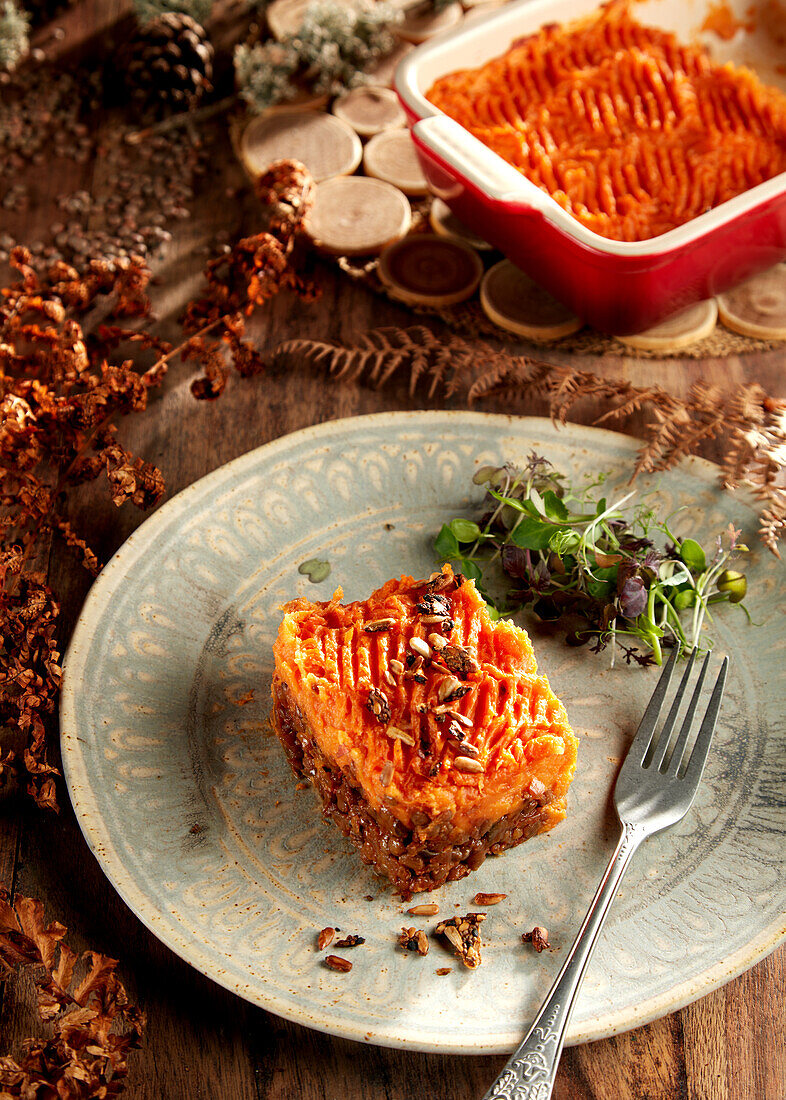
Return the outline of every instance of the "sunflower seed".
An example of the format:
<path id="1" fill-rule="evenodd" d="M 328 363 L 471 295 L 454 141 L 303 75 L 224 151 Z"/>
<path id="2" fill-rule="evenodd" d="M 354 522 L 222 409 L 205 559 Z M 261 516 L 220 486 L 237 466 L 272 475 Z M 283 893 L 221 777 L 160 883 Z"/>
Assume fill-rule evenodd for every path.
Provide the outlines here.
<path id="1" fill-rule="evenodd" d="M 408 915 L 421 916 L 433 916 L 439 912 L 439 905 L 435 903 L 429 903 L 425 904 L 421 904 L 411 907 L 406 911 Z"/>
<path id="2" fill-rule="evenodd" d="M 438 652 L 443 649 L 448 643 L 444 636 L 436 633 L 432 633 L 428 635 L 428 641 L 434 650 Z"/>
<path id="3" fill-rule="evenodd" d="M 431 649 L 427 642 L 417 637 L 413 637 L 409 643 L 410 648 L 417 654 L 426 659 L 431 657 L 432 653 Z"/>
<path id="4" fill-rule="evenodd" d="M 387 726 L 385 731 L 391 738 L 396 739 L 410 746 L 414 746 L 415 743 L 414 738 L 409 732 L 392 725 Z"/>
<path id="5" fill-rule="evenodd" d="M 453 767 L 458 771 L 470 774 L 476 774 L 484 772 L 484 767 L 479 761 L 468 756 L 456 756 L 453 762 Z"/>
<path id="6" fill-rule="evenodd" d="M 365 632 L 374 633 L 388 631 L 395 625 L 395 620 L 392 618 L 382 618 L 364 623 L 363 628 Z"/>
<path id="7" fill-rule="evenodd" d="M 455 676 L 445 676 L 439 683 L 437 691 L 437 695 L 440 702 L 445 702 L 448 698 L 453 696 L 456 691 L 462 688 L 461 682 Z"/>

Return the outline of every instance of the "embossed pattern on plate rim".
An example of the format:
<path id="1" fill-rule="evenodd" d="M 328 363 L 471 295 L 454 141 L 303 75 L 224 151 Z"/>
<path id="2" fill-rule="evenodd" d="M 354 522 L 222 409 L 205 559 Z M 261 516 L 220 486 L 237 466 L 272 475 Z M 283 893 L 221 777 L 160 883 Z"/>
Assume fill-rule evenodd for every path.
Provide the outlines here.
<path id="1" fill-rule="evenodd" d="M 260 453 L 273 460 L 277 452 L 295 444 L 319 444 L 340 432 L 375 425 L 406 430 L 406 426 L 420 427 L 432 420 L 444 423 L 497 422 L 501 432 L 518 423 L 540 437 L 558 434 L 550 419 L 451 410 L 385 413 L 328 421 L 276 439 L 237 458 L 198 480 L 167 501 L 126 540 L 96 580 L 83 606 L 66 655 L 61 702 L 61 745 L 65 778 L 77 819 L 89 846 L 109 880 L 132 911 L 152 933 L 179 956 L 219 984 L 270 1011 L 304 1025 L 355 1040 L 426 1051 L 473 1054 L 508 1053 L 521 1036 L 516 1033 L 480 1044 L 455 1043 L 447 1034 L 442 1041 L 414 1041 L 389 1033 L 372 1036 L 366 1031 L 300 1011 L 266 996 L 246 983 L 230 980 L 222 968 L 220 960 L 177 932 L 133 880 L 115 850 L 93 800 L 83 751 L 76 733 L 76 699 L 90 637 L 104 605 L 131 566 L 148 551 L 158 532 L 179 516 L 186 517 L 192 500 L 207 495 L 226 481 L 258 464 Z M 786 939 L 786 915 L 757 932 L 743 948 L 707 969 L 694 979 L 673 985 L 667 992 L 619 1012 L 611 1012 L 570 1030 L 567 1041 L 570 1045 L 605 1037 L 646 1023 L 695 1000 L 754 965 Z M 608 446 L 633 453 L 641 444 L 635 438 L 603 429 L 572 424 L 559 430 L 562 446 L 568 436 L 574 448 Z M 719 471 L 713 464 L 695 457 L 684 462 L 680 468 L 705 483 L 716 483 Z"/>

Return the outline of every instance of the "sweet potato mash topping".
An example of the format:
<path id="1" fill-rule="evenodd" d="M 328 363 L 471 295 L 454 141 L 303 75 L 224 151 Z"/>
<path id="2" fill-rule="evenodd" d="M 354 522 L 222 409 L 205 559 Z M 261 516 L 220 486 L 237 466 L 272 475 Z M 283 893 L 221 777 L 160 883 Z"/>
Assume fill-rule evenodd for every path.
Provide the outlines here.
<path id="1" fill-rule="evenodd" d="M 493 821 L 548 793 L 550 825 L 564 817 L 564 799 L 575 769 L 577 744 L 564 709 L 537 668 L 528 634 L 506 621 L 494 623 L 473 583 L 455 575 L 448 566 L 425 582 L 406 577 L 388 582 L 365 601 L 341 605 L 341 590 L 327 604 L 298 599 L 288 604 L 274 649 L 277 677 L 288 687 L 324 756 L 354 778 L 371 807 L 382 807 L 409 826 L 440 818 L 457 828 Z"/>
<path id="2" fill-rule="evenodd" d="M 636 23 L 623 0 L 617 0 L 590 17 L 569 25 L 547 25 L 534 35 L 516 41 L 505 54 L 474 70 L 464 70 L 441 77 L 428 92 L 428 99 L 539 186 L 587 228 L 607 238 L 632 241 L 654 238 L 786 170 L 786 94 L 763 84 L 751 70 L 714 63 L 701 47 L 680 45 L 674 35 Z"/>

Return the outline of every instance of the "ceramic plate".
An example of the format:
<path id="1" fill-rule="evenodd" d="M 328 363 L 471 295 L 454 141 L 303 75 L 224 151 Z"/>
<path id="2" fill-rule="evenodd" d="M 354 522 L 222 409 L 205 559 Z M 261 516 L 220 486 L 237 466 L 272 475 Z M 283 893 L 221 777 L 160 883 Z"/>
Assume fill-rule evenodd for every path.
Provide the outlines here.
<path id="1" fill-rule="evenodd" d="M 506 892 L 508 899 L 488 912 L 482 967 L 470 973 L 435 942 L 425 959 L 395 947 L 401 925 L 414 923 L 333 828 L 322 822 L 312 790 L 299 790 L 267 725 L 273 646 L 283 602 L 298 594 L 326 600 L 340 584 L 349 599 L 362 598 L 387 578 L 403 572 L 426 576 L 433 569 L 432 538 L 445 519 L 474 506 L 483 494 L 470 480 L 478 463 L 520 462 L 534 449 L 574 476 L 584 471 L 629 471 L 637 443 L 619 434 L 574 426 L 557 432 L 548 421 L 456 412 L 381 414 L 324 424 L 273 442 L 232 462 L 178 494 L 137 530 L 109 563 L 90 592 L 68 651 L 62 700 L 62 750 L 69 792 L 86 839 L 106 874 L 130 908 L 168 947 L 215 981 L 280 1016 L 351 1039 L 428 1051 L 499 1053 L 513 1049 L 550 984 L 588 906 L 617 835 L 610 796 L 616 770 L 654 684 L 654 672 L 609 665 L 608 657 L 536 635 L 536 652 L 582 741 L 567 821 L 435 894 L 443 916 L 472 910 L 475 891 Z M 749 571 L 752 627 L 738 608 L 723 608 L 717 618 L 718 649 L 733 656 L 727 697 L 707 771 L 694 808 L 680 825 L 648 842 L 633 861 L 581 991 L 568 1039 L 575 1043 L 633 1027 L 687 1003 L 759 960 L 785 936 L 781 868 L 786 818 L 783 801 L 786 588 L 782 566 L 756 543 L 754 512 L 744 501 L 718 491 L 713 467 L 695 460 L 648 486 L 660 508 L 689 507 L 683 529 L 708 540 L 733 520 L 755 549 Z M 348 975 L 327 970 L 315 948 L 316 932 L 328 924 L 365 937 L 365 944 L 345 953 L 355 965 Z M 547 926 L 556 950 L 537 955 L 519 939 L 535 922 Z M 331 562 L 330 577 L 317 585 L 298 572 L 298 564 L 315 557 Z"/>

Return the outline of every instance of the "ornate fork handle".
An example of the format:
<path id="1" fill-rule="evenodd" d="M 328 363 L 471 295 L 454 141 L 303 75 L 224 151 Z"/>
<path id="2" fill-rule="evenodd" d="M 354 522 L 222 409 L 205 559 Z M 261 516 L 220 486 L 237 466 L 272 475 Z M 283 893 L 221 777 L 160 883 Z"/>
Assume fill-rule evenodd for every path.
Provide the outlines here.
<path id="1" fill-rule="evenodd" d="M 528 1034 L 512 1056 L 483 1100 L 547 1100 L 551 1095 L 567 1026 L 580 985 L 620 880 L 632 856 L 651 830 L 639 825 L 624 824 L 620 839 L 570 952 Z"/>

